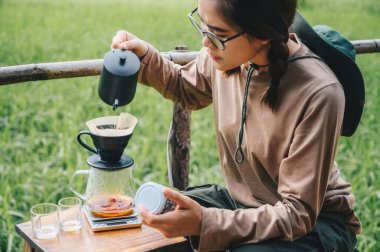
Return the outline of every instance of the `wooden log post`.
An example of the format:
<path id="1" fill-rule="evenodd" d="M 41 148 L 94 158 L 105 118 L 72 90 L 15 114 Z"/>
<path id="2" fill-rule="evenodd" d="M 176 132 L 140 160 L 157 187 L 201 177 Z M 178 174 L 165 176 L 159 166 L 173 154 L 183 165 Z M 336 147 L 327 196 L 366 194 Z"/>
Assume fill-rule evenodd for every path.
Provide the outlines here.
<path id="1" fill-rule="evenodd" d="M 190 130 L 191 112 L 188 110 L 182 109 L 177 103 L 173 103 L 173 115 L 171 127 L 170 131 L 169 142 L 171 147 L 171 151 L 170 155 L 171 157 L 169 171 L 169 181 L 171 185 L 180 190 L 184 190 L 188 186 L 189 182 L 189 170 L 190 148 Z M 176 46 L 175 49 L 176 52 L 185 52 L 189 49 L 185 46 Z"/>

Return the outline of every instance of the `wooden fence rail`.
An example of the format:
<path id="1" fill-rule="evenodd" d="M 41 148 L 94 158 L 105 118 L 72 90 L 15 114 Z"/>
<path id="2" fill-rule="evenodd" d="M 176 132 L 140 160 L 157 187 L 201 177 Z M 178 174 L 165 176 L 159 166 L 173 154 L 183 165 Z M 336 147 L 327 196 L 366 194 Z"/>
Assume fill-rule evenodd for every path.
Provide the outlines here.
<path id="1" fill-rule="evenodd" d="M 99 75 L 103 64 L 103 59 L 96 59 L 92 60 L 71 61 L 48 63 L 42 63 L 22 65 L 12 66 L 0 67 L 0 85 L 14 84 L 31 81 L 56 79 L 80 77 Z M 178 64 L 186 64 L 195 58 L 198 54 L 198 52 L 190 52 L 183 50 L 174 50 L 176 51 L 162 53 L 162 55 Z"/>
<path id="2" fill-rule="evenodd" d="M 103 63 L 103 59 L 96 59 L 94 60 L 70 61 L 65 62 L 43 63 L 23 65 L 0 67 L 0 86 L 9 84 L 13 84 L 31 81 L 57 79 L 79 77 L 100 75 Z M 169 141 L 170 144 L 171 162 L 169 174 L 169 180 L 172 186 L 182 190 L 188 186 L 188 173 L 190 142 L 190 111 L 182 110 L 177 104 L 173 104 L 173 115 Z M 199 52 L 193 51 L 187 51 L 185 47 L 176 47 L 175 51 L 167 52 L 163 52 L 162 55 L 175 63 L 183 65 L 195 59 Z M 380 52 L 380 39 L 374 39 L 370 40 L 359 40 L 351 41 L 355 48 L 357 54 L 373 53 Z"/>
<path id="3" fill-rule="evenodd" d="M 93 60 L 73 61 L 62 62 L 33 64 L 13 66 L 0 67 L 0 86 L 3 85 L 31 81 L 55 79 L 79 77 L 99 75 L 102 68 L 103 59 L 97 59 Z M 380 39 L 374 39 L 370 40 L 359 40 L 351 41 L 355 48 L 357 53 L 360 54 L 380 52 Z M 199 53 L 194 51 L 191 52 L 183 50 L 176 50 L 174 51 L 161 53 L 167 58 L 178 64 L 185 64 L 194 59 Z"/>

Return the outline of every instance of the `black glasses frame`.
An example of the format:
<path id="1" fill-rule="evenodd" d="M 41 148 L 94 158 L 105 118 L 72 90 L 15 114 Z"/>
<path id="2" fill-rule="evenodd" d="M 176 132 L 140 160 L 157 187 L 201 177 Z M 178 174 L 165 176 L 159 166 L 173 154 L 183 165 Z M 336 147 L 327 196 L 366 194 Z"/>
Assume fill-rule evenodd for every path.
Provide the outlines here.
<path id="1" fill-rule="evenodd" d="M 225 48 L 225 43 L 238 37 L 246 33 L 245 31 L 239 33 L 230 37 L 226 38 L 222 38 L 212 32 L 209 31 L 205 29 L 202 29 L 201 27 L 196 21 L 193 17 L 193 15 L 197 10 L 199 8 L 196 8 L 188 14 L 188 17 L 193 25 L 203 36 L 207 36 L 208 39 L 217 47 L 221 50 L 224 50 Z M 218 43 L 214 40 L 216 39 L 219 43 Z"/>

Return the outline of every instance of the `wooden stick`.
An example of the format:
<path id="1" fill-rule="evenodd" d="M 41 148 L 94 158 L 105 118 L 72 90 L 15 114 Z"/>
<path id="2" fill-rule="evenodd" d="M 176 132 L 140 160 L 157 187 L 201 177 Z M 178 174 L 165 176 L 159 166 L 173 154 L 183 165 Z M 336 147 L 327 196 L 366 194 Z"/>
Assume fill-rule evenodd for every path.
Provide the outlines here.
<path id="1" fill-rule="evenodd" d="M 79 77 L 99 75 L 102 69 L 103 59 L 97 59 L 93 60 L 71 61 L 64 62 L 46 63 L 0 67 L 0 85 L 12 84 L 30 81 L 44 80 Z M 196 58 L 199 52 L 195 51 L 175 50 L 177 51 L 166 52 L 160 53 L 166 58 L 178 64 L 184 65 L 185 64 Z M 373 53 L 380 52 L 380 39 L 374 39 L 370 40 L 359 40 L 351 41 L 355 48 L 358 54 Z"/>
<path id="2" fill-rule="evenodd" d="M 41 80 L 56 79 L 77 77 L 99 75 L 102 67 L 103 62 L 102 58 L 97 60 L 70 61 L 66 62 L 45 63 L 22 65 L 4 67 L 0 67 L 0 85 L 10 84 L 31 81 Z"/>
<path id="3" fill-rule="evenodd" d="M 93 60 L 71 61 L 64 62 L 43 63 L 23 65 L 0 67 L 0 85 L 13 84 L 22 82 L 42 80 L 69 78 L 99 75 L 103 66 L 103 59 L 97 59 Z M 196 58 L 199 52 L 164 52 L 162 55 L 176 63 L 182 65 L 187 63 Z"/>
<path id="4" fill-rule="evenodd" d="M 355 48 L 357 54 L 373 53 L 380 52 L 380 39 L 373 39 L 371 40 L 358 40 L 350 41 L 353 45 Z"/>

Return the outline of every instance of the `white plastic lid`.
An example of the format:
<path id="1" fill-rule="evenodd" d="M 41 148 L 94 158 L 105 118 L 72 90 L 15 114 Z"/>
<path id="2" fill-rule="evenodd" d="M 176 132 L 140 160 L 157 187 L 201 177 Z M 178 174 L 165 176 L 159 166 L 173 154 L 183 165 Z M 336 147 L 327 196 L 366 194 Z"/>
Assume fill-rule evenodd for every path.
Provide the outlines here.
<path id="1" fill-rule="evenodd" d="M 135 197 L 135 206 L 140 207 L 138 206 L 142 205 L 150 212 L 154 214 L 158 214 L 162 212 L 164 208 L 166 202 L 166 198 L 163 193 L 162 191 L 164 187 L 162 185 L 152 182 L 147 182 L 140 186 L 137 191 Z"/>

